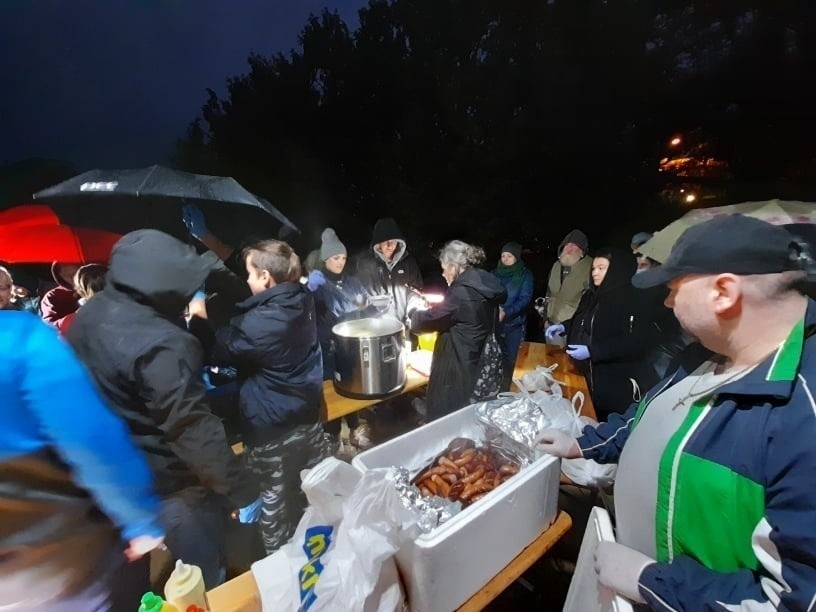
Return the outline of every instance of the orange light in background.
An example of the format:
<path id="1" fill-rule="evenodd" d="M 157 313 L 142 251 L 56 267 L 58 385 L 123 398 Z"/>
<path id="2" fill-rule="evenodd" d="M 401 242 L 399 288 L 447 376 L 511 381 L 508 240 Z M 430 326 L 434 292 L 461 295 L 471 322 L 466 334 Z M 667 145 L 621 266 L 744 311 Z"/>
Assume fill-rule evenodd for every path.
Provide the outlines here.
<path id="1" fill-rule="evenodd" d="M 669 142 L 670 146 L 677 146 L 681 144 L 682 142 L 682 138 L 678 136 L 674 136 Z"/>
<path id="2" fill-rule="evenodd" d="M 685 202 L 687 203 L 691 203 L 695 202 L 697 198 L 695 194 L 690 193 L 685 196 Z"/>

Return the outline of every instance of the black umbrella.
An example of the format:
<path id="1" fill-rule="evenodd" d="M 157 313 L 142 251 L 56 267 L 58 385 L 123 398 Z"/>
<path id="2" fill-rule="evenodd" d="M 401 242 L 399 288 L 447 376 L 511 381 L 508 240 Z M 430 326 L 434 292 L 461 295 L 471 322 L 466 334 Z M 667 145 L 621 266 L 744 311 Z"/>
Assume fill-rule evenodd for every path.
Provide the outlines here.
<path id="1" fill-rule="evenodd" d="M 154 227 L 182 237 L 185 231 L 181 218 L 181 204 L 186 201 L 201 205 L 212 231 L 234 241 L 250 233 L 264 232 L 271 216 L 281 224 L 280 233 L 300 231 L 286 216 L 265 199 L 255 196 L 232 178 L 194 174 L 156 165 L 145 168 L 112 170 L 91 170 L 33 194 L 34 199 L 49 201 L 64 222 L 87 225 L 122 232 L 144 227 Z"/>

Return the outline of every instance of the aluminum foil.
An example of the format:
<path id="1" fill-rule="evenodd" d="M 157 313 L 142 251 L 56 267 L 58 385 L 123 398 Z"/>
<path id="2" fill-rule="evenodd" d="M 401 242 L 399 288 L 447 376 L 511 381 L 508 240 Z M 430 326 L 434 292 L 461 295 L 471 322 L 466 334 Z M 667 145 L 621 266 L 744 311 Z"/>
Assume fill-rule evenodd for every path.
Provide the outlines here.
<path id="1" fill-rule="evenodd" d="M 462 507 L 460 502 L 453 502 L 439 496 L 423 497 L 417 487 L 411 483 L 410 471 L 403 467 L 394 467 L 394 478 L 395 486 L 404 506 L 418 514 L 418 527 L 422 533 L 428 533 L 460 512 Z"/>
<path id="2" fill-rule="evenodd" d="M 500 398 L 475 405 L 475 413 L 485 429 L 486 435 L 497 448 L 502 448 L 525 459 L 522 465 L 535 460 L 535 442 L 538 432 L 551 425 L 551 421 L 538 404 L 528 397 L 521 396 L 514 398 Z"/>

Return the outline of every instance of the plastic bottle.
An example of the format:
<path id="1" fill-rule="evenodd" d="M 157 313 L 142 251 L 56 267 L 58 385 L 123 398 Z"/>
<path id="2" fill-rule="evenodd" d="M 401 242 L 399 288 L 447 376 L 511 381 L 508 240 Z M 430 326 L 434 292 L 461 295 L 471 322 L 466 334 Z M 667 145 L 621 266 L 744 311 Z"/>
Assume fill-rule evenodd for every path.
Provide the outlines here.
<path id="1" fill-rule="evenodd" d="M 198 566 L 186 564 L 180 558 L 165 586 L 165 598 L 181 612 L 206 612 L 210 610 L 206 596 L 206 591 L 201 570 Z"/>
<path id="2" fill-rule="evenodd" d="M 138 612 L 178 612 L 177 608 L 167 602 L 161 597 L 151 592 L 147 592 L 142 597 Z"/>

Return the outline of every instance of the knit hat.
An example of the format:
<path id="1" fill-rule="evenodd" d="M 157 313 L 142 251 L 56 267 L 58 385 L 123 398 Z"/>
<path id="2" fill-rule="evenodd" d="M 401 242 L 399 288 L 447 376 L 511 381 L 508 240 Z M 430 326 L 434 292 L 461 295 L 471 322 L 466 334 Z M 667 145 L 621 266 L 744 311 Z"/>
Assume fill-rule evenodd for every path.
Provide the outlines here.
<path id="1" fill-rule="evenodd" d="M 585 233 L 577 229 L 573 229 L 567 234 L 559 245 L 557 252 L 559 255 L 567 243 L 572 243 L 578 246 L 586 254 L 589 248 L 589 242 Z"/>
<path id="2" fill-rule="evenodd" d="M 400 240 L 404 241 L 403 235 L 396 222 L 392 217 L 378 219 L 375 223 L 372 234 L 372 245 L 373 245 L 390 240 Z"/>
<path id="3" fill-rule="evenodd" d="M 336 255 L 347 254 L 347 250 L 344 244 L 339 239 L 335 231 L 330 227 L 323 230 L 321 237 L 322 241 L 320 251 L 320 258 L 324 261 Z"/>
<path id="4" fill-rule="evenodd" d="M 505 244 L 501 249 L 500 253 L 509 253 L 513 255 L 517 260 L 521 260 L 522 247 L 519 243 L 511 241 Z"/>

